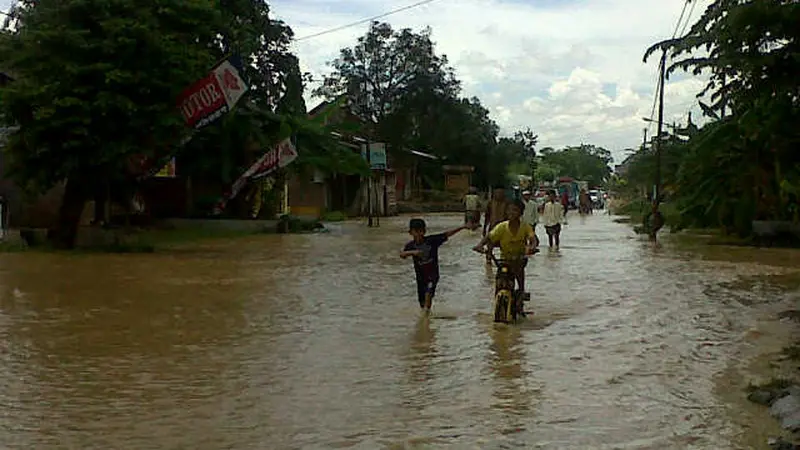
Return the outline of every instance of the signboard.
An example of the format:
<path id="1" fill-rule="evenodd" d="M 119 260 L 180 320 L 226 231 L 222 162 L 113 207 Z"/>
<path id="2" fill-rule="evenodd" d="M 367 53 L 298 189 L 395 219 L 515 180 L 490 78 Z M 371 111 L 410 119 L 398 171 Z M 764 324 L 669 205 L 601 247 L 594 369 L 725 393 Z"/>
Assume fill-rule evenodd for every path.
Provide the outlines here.
<path id="1" fill-rule="evenodd" d="M 287 166 L 297 158 L 298 154 L 294 146 L 288 138 L 280 143 L 273 149 L 269 151 L 260 158 L 252 165 L 234 182 L 229 191 L 224 194 L 215 207 L 215 212 L 219 213 L 225 208 L 226 204 L 238 194 L 248 181 L 262 178 L 279 168 Z"/>
<path id="2" fill-rule="evenodd" d="M 215 121 L 232 109 L 247 90 L 247 86 L 242 79 L 239 71 L 229 58 L 216 66 L 212 70 L 207 76 L 197 81 L 181 93 L 178 99 L 178 106 L 187 125 L 196 129 L 202 128 Z"/>
<path id="3" fill-rule="evenodd" d="M 174 157 L 157 172 L 154 175 L 154 177 L 163 178 L 172 178 L 176 177 L 176 161 Z"/>
<path id="4" fill-rule="evenodd" d="M 383 170 L 387 169 L 387 158 L 385 144 L 378 142 L 369 144 L 370 150 L 370 156 L 369 160 L 371 169 Z M 367 145 L 362 143 L 361 150 L 361 154 L 364 159 L 367 160 L 366 151 Z"/>

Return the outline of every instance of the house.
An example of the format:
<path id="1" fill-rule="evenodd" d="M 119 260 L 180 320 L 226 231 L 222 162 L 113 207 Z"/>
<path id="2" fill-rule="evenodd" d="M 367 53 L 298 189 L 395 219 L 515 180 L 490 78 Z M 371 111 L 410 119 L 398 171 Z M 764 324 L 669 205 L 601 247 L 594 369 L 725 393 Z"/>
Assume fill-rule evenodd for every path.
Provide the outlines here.
<path id="1" fill-rule="evenodd" d="M 472 184 L 472 174 L 475 170 L 475 166 L 464 166 L 444 165 L 443 168 L 445 179 L 445 190 L 462 196 L 466 194 Z"/>
<path id="2" fill-rule="evenodd" d="M 631 163 L 632 163 L 637 154 L 633 153 L 625 158 L 622 163 L 614 166 L 614 172 L 617 176 L 622 177 L 626 176 Z"/>
<path id="3" fill-rule="evenodd" d="M 398 201 L 409 201 L 415 198 L 421 197 L 424 183 L 420 174 L 420 166 L 423 164 L 438 164 L 441 159 L 437 156 L 416 150 L 406 150 L 407 156 L 404 161 L 390 161 L 396 173 L 396 192 Z"/>
<path id="4" fill-rule="evenodd" d="M 323 126 L 331 126 L 339 131 L 331 133 L 340 143 L 366 159 L 368 146 L 372 177 L 365 179 L 358 175 L 349 175 L 325 171 L 318 169 L 292 174 L 287 181 L 287 204 L 289 212 L 296 216 L 319 217 L 327 211 L 343 211 L 353 215 L 367 215 L 371 206 L 374 215 L 396 215 L 396 175 L 389 165 L 386 145 L 378 142 L 371 142 L 357 130 L 363 126 L 363 121 L 348 110 L 345 97 L 334 101 L 322 102 L 308 113 L 309 118 L 319 120 Z M 348 127 L 357 131 L 351 132 L 347 132 Z M 302 152 L 302 142 L 298 146 Z"/>

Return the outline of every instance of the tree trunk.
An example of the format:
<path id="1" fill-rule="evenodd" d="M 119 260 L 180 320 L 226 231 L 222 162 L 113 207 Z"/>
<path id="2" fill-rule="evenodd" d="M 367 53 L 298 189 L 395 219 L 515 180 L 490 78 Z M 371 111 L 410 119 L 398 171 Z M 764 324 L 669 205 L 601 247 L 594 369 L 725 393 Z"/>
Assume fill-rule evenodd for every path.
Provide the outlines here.
<path id="1" fill-rule="evenodd" d="M 63 199 L 59 211 L 58 222 L 55 228 L 50 231 L 48 238 L 51 243 L 55 248 L 62 249 L 70 249 L 74 248 L 77 235 L 78 227 L 87 196 L 87 190 L 84 182 L 76 178 L 67 179 Z"/>

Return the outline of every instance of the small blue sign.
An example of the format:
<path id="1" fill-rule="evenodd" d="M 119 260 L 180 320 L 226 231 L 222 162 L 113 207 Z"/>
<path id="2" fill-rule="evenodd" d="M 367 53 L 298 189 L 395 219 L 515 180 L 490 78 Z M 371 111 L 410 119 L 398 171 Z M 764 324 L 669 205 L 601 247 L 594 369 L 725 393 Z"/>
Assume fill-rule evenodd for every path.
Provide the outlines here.
<path id="1" fill-rule="evenodd" d="M 370 154 L 369 161 L 372 169 L 384 170 L 387 169 L 387 157 L 385 145 L 384 143 L 372 143 L 369 145 L 370 149 Z M 366 145 L 362 145 L 361 152 L 362 157 L 366 160 L 367 159 L 366 152 Z"/>

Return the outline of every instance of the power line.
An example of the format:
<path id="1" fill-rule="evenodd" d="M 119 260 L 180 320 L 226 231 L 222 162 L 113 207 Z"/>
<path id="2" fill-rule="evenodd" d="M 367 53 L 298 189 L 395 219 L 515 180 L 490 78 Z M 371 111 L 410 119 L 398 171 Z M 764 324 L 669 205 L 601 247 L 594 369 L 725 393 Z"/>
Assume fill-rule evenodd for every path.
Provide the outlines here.
<path id="1" fill-rule="evenodd" d="M 686 0 L 684 3 L 681 13 L 676 24 L 674 32 L 673 31 L 672 39 L 675 39 L 684 17 L 687 7 L 692 1 L 693 0 Z"/>
<path id="2" fill-rule="evenodd" d="M 295 41 L 301 41 L 313 38 L 332 33 L 365 23 L 369 23 L 375 20 L 379 19 L 401 12 L 408 10 L 427 4 L 432 3 L 438 0 L 423 0 L 416 3 L 392 10 L 378 15 L 337 27 L 295 39 Z"/>
<path id="3" fill-rule="evenodd" d="M 691 2 L 691 7 L 687 16 L 686 22 L 684 24 L 683 28 L 681 29 L 680 36 L 684 36 L 685 33 L 687 28 L 691 21 L 691 18 L 694 12 L 695 7 L 699 0 L 694 0 L 692 1 Z"/>
<path id="4" fill-rule="evenodd" d="M 672 37 L 674 40 L 678 34 L 678 31 L 681 27 L 688 5 L 692 2 L 692 12 L 694 8 L 694 4 L 699 0 L 685 0 L 682 10 L 675 27 Z M 649 118 L 652 120 L 655 115 L 658 98 L 659 89 L 663 89 L 663 85 L 659 76 L 653 96 L 653 102 Z M 661 73 L 662 66 L 665 62 L 663 58 L 660 60 L 657 73 Z M 649 122 L 647 126 L 648 132 L 652 126 L 652 122 Z M 687 25 L 691 17 L 687 17 L 686 25 Z M 684 24 L 684 30 L 686 26 Z"/>

